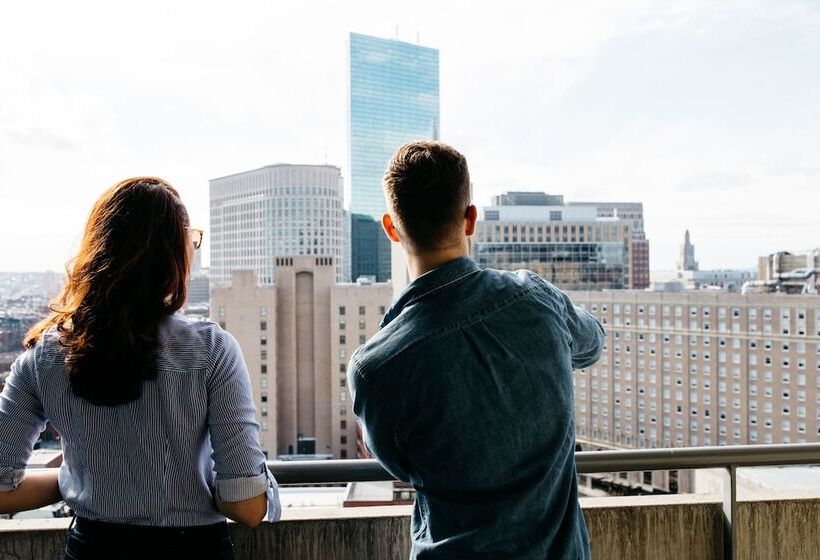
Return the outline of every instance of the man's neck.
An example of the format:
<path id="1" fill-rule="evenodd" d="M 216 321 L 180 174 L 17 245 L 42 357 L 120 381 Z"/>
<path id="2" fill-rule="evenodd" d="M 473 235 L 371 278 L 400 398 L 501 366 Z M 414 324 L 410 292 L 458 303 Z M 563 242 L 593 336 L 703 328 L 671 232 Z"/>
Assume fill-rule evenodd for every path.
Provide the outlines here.
<path id="1" fill-rule="evenodd" d="M 447 263 L 462 257 L 470 255 L 465 242 L 465 246 L 460 246 L 421 253 L 406 253 L 408 264 L 408 270 L 411 281 L 426 273 Z"/>

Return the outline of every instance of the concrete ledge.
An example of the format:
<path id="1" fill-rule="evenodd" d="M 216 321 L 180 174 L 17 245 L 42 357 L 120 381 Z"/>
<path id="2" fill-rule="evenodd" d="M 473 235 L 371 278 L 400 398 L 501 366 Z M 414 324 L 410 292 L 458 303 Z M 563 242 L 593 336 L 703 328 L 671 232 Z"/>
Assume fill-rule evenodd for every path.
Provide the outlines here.
<path id="1" fill-rule="evenodd" d="M 723 536 L 721 504 L 717 496 L 691 495 L 585 498 L 581 501 L 590 534 L 593 557 L 597 560 L 686 558 L 711 560 L 722 558 Z M 286 510 L 280 523 L 263 525 L 253 531 L 231 523 L 237 560 L 256 560 L 289 558 L 346 560 L 363 558 L 379 560 L 406 559 L 410 550 L 409 527 L 410 506 L 352 508 L 318 508 Z M 740 502 L 738 507 L 739 559 L 760 559 L 787 558 L 795 560 L 817 558 L 820 547 L 820 531 L 816 531 L 820 513 L 820 497 L 793 497 L 786 499 L 771 499 Z M 0 558 L 19 560 L 61 559 L 63 542 L 70 519 L 0 521 Z"/>

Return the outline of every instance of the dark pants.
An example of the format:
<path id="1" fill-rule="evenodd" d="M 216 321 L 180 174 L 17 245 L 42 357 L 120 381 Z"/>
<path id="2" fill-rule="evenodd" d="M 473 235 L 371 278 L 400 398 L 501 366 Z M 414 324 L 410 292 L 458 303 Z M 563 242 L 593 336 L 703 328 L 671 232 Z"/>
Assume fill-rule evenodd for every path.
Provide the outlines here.
<path id="1" fill-rule="evenodd" d="M 233 547 L 225 522 L 210 525 L 190 527 L 159 527 L 106 523 L 77 517 L 67 535 L 64 560 L 96 560 L 100 559 L 123 560 L 141 559 L 158 560 L 168 558 L 195 558 L 199 560 L 234 560 Z"/>

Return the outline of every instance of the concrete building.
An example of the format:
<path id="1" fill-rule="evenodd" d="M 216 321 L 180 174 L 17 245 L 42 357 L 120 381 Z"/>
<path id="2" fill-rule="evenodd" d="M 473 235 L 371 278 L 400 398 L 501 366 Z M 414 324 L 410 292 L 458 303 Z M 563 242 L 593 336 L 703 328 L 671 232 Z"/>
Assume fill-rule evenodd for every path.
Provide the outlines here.
<path id="1" fill-rule="evenodd" d="M 695 258 L 695 246 L 691 243 L 690 232 L 686 229 L 684 243 L 681 245 L 679 257 L 677 263 L 677 269 L 685 271 L 697 271 L 699 268 L 697 260 Z"/>
<path id="2" fill-rule="evenodd" d="M 820 293 L 820 248 L 797 253 L 779 252 L 759 258 L 758 269 L 758 281 L 749 283 L 743 288 L 747 291 L 770 293 L 811 294 L 815 295 Z"/>
<path id="3" fill-rule="evenodd" d="M 336 284 L 337 265 L 331 257 L 276 257 L 272 284 L 260 284 L 254 271 L 234 271 L 231 286 L 212 289 L 211 317 L 237 338 L 248 366 L 258 418 L 261 425 L 260 440 L 264 451 L 271 457 L 292 458 L 295 454 L 341 458 L 356 458 L 356 425 L 346 384 L 346 366 L 354 350 L 377 331 L 379 323 L 393 295 L 390 283 Z"/>
<path id="4" fill-rule="evenodd" d="M 483 209 L 483 219 L 479 221 L 473 241 L 473 255 L 480 266 L 503 269 L 529 268 L 563 289 L 609 289 L 642 288 L 648 286 L 649 278 L 648 242 L 643 229 L 642 205 L 635 203 L 564 203 L 563 197 L 534 192 L 510 192 L 494 197 L 492 206 Z"/>
<path id="5" fill-rule="evenodd" d="M 745 295 L 709 292 L 659 293 L 641 291 L 585 292 L 570 292 L 573 301 L 596 315 L 607 329 L 606 349 L 599 363 L 575 374 L 577 432 L 579 439 L 620 447 L 654 447 L 804 442 L 816 440 L 820 434 L 820 302 L 819 296 Z"/>
<path id="6" fill-rule="evenodd" d="M 756 279 L 756 275 L 753 270 L 731 269 L 718 269 L 714 270 L 685 270 L 663 271 L 651 271 L 651 290 L 656 291 L 710 290 L 723 291 L 737 293 L 741 292 L 743 285 Z"/>
<path id="7" fill-rule="evenodd" d="M 745 295 L 716 292 L 663 293 L 644 291 L 570 292 L 572 300 L 598 317 L 607 329 L 606 347 L 601 360 L 589 369 L 575 371 L 576 431 L 578 442 L 586 448 L 641 448 L 811 442 L 820 438 L 820 296 Z M 671 491 L 690 491 L 695 488 L 690 472 L 623 473 L 623 483 Z"/>
<path id="8" fill-rule="evenodd" d="M 701 270 L 695 256 L 695 247 L 691 241 L 690 231 L 686 230 L 683 244 L 681 245 L 676 270 L 657 270 L 651 272 L 651 286 L 653 291 L 714 290 L 730 292 L 740 292 L 744 284 L 756 280 L 755 270 L 729 269 Z"/>
<path id="9" fill-rule="evenodd" d="M 342 178 L 339 167 L 327 165 L 301 165 L 277 164 L 216 179 L 210 180 L 210 275 L 212 288 L 227 286 L 234 270 L 254 270 L 262 285 L 273 284 L 276 257 L 305 255 L 332 258 L 336 266 L 335 279 L 342 282 L 344 275 L 343 255 L 345 246 Z"/>

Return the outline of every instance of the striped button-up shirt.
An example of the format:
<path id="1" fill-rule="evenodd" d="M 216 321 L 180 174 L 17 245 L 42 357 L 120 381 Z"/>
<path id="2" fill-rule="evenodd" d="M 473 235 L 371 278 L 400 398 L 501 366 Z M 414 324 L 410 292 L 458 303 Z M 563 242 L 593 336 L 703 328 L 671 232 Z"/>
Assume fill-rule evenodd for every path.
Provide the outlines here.
<path id="1" fill-rule="evenodd" d="M 65 502 L 80 516 L 94 520 L 141 525 L 166 526 L 190 526 L 217 523 L 225 518 L 215 507 L 214 496 L 226 502 L 241 501 L 267 492 L 269 521 L 278 520 L 281 511 L 276 483 L 268 469 L 258 441 L 258 430 L 248 373 L 238 344 L 233 337 L 213 323 L 192 321 L 177 313 L 160 322 L 156 379 L 144 382 L 141 397 L 129 403 L 111 407 L 94 405 L 72 393 L 65 362 L 65 349 L 59 344 L 57 332 L 48 331 L 35 346 L 16 359 L 0 397 L 0 491 L 14 490 L 21 479 L 33 446 L 48 420 L 61 435 L 64 456 L 58 483 Z"/>

